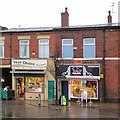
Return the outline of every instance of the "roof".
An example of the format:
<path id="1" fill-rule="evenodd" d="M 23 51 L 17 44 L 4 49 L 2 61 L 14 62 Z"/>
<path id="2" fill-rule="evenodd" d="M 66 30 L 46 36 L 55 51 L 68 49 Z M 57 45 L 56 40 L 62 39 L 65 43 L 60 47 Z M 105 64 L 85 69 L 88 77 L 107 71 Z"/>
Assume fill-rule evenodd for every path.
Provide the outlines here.
<path id="1" fill-rule="evenodd" d="M 54 29 L 51 27 L 31 27 L 29 28 L 11 28 L 7 30 L 0 31 L 1 32 L 23 32 L 36 31 L 49 31 Z"/>
<path id="2" fill-rule="evenodd" d="M 113 27 L 118 27 L 119 26 L 120 28 L 120 23 L 114 23 L 110 24 L 100 24 L 86 25 L 78 25 L 72 26 L 60 27 L 62 26 L 54 27 L 37 27 L 23 28 L 12 28 L 5 30 L 0 31 L 0 33 L 9 33 L 14 32 L 12 33 L 17 32 L 39 32 L 37 31 L 43 32 L 48 31 L 59 30 L 68 29 L 66 30 L 71 29 L 81 29 L 85 28 L 83 29 L 90 28 L 98 28 Z"/>

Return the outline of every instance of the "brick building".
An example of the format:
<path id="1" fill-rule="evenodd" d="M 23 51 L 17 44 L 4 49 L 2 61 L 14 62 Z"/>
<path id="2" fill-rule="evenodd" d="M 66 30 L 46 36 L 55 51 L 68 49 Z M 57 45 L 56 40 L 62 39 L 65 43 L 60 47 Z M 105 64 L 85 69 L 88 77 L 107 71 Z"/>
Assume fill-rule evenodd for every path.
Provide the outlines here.
<path id="1" fill-rule="evenodd" d="M 119 87 L 119 60 L 120 62 L 119 54 L 120 44 L 119 40 L 120 30 L 120 25 L 112 23 L 112 17 L 109 10 L 108 20 L 107 24 L 92 25 L 76 26 L 69 26 L 69 14 L 67 8 L 65 8 L 65 12 L 61 12 L 61 27 L 57 27 L 51 28 L 52 27 L 24 28 L 19 28 L 4 30 L 1 31 L 0 44 L 1 50 L 0 57 L 1 57 L 0 61 L 2 62 L 0 67 L 2 71 L 2 75 L 1 79 L 4 80 L 3 87 L 7 85 L 11 86 L 12 89 L 16 91 L 16 97 L 23 97 L 23 95 L 25 99 L 37 99 L 38 94 L 41 94 L 42 100 L 55 99 L 55 95 L 58 99 L 60 95 L 65 95 L 69 99 L 75 99 L 81 96 L 82 91 L 87 91 L 88 95 L 88 99 L 93 99 L 101 101 L 112 101 L 116 102 L 119 101 L 119 95 L 120 91 Z"/>

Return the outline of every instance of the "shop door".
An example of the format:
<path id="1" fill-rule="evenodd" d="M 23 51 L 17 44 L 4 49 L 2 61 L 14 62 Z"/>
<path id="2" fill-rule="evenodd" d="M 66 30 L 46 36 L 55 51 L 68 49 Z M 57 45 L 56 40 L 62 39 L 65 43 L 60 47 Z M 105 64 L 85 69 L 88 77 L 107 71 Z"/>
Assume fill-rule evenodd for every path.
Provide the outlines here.
<path id="1" fill-rule="evenodd" d="M 17 86 L 16 84 L 17 90 L 17 97 L 24 97 L 24 78 L 16 78 L 16 80 Z"/>
<path id="2" fill-rule="evenodd" d="M 54 98 L 54 81 L 48 81 L 48 98 L 49 100 L 53 100 Z"/>
<path id="3" fill-rule="evenodd" d="M 65 95 L 68 100 L 68 81 L 62 81 L 62 95 Z"/>

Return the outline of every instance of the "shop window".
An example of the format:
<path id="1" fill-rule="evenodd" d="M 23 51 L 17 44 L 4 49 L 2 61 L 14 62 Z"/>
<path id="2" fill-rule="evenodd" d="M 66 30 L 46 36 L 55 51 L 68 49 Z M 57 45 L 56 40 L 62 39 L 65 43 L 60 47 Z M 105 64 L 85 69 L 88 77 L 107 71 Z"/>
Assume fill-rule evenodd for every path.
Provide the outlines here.
<path id="1" fill-rule="evenodd" d="M 38 92 L 43 93 L 44 91 L 44 82 L 42 77 L 26 77 L 26 92 L 29 93 L 34 92 Z"/>
<path id="2" fill-rule="evenodd" d="M 73 58 L 73 39 L 62 39 L 62 57 L 65 58 Z"/>
<path id="3" fill-rule="evenodd" d="M 0 40 L 0 58 L 4 58 L 4 40 Z"/>
<path id="4" fill-rule="evenodd" d="M 95 58 L 95 38 L 85 38 L 83 41 L 83 46 L 84 44 L 83 49 L 83 57 L 86 58 Z"/>
<path id="5" fill-rule="evenodd" d="M 21 40 L 19 41 L 20 43 L 20 58 L 29 58 L 29 40 Z"/>
<path id="6" fill-rule="evenodd" d="M 40 39 L 39 42 L 39 57 L 42 58 L 49 58 L 49 40 L 47 39 Z"/>
<path id="7" fill-rule="evenodd" d="M 98 98 L 98 94 L 97 90 L 98 92 L 97 81 L 82 80 L 72 80 L 70 81 L 71 91 L 71 98 L 81 97 L 81 95 L 83 91 L 87 91 L 87 94 L 88 98 L 92 98 L 97 99 Z"/>

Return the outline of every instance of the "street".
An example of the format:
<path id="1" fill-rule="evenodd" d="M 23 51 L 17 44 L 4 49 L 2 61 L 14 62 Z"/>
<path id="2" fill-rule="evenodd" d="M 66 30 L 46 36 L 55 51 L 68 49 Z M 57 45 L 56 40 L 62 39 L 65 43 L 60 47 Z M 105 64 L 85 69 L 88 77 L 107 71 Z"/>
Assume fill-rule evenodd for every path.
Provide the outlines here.
<path id="1" fill-rule="evenodd" d="M 23 100 L 4 100 L 2 101 L 1 102 L 2 106 L 2 110 L 1 117 L 4 118 L 114 118 L 115 119 L 119 118 L 120 111 L 119 106 L 119 104 L 115 103 L 93 103 L 90 107 L 89 103 L 86 107 L 85 102 L 82 106 L 78 103 L 74 101 L 75 102 L 70 102 L 69 106 L 63 106 L 52 104 L 46 104 L 46 102 L 42 103 L 40 107 L 37 103 L 37 101 L 31 101 L 27 103 Z"/>

